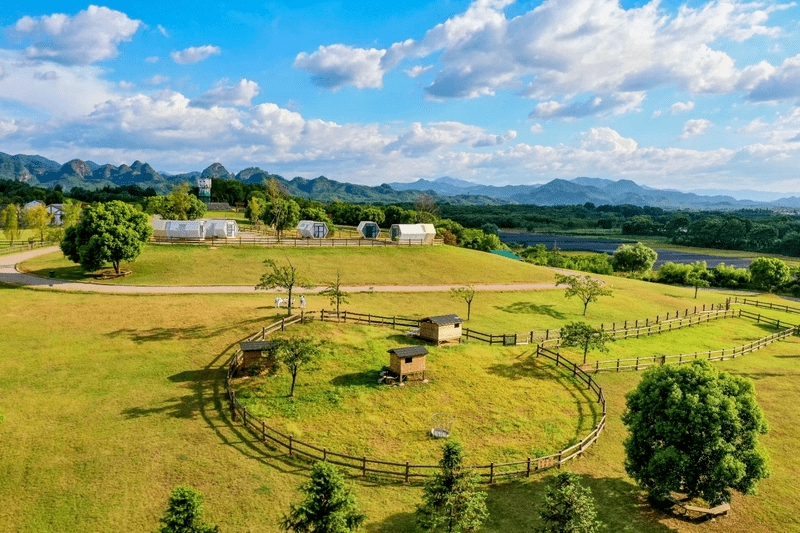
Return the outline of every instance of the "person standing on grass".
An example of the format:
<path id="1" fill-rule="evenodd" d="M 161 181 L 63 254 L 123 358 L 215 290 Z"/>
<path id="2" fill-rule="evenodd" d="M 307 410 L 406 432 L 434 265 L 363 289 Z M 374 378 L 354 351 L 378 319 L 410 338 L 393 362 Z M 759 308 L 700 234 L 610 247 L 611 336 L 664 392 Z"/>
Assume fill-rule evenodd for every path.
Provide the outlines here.
<path id="1" fill-rule="evenodd" d="M 305 295 L 301 295 L 300 300 L 300 307 L 301 309 L 305 309 L 306 307 L 306 300 L 304 296 Z"/>
<path id="2" fill-rule="evenodd" d="M 276 297 L 275 300 L 275 308 L 280 308 L 282 303 L 282 298 L 280 297 Z"/>

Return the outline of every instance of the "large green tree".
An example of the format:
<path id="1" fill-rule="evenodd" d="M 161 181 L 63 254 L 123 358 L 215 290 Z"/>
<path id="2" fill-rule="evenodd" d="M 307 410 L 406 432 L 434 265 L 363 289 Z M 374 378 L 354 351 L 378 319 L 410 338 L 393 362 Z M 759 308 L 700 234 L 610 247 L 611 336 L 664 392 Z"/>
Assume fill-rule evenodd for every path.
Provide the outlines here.
<path id="1" fill-rule="evenodd" d="M 612 259 L 612 265 L 615 271 L 632 272 L 637 272 L 641 273 L 649 271 L 655 263 L 658 257 L 657 253 L 652 249 L 640 243 L 638 243 L 634 246 L 627 244 L 620 245 L 614 253 Z"/>
<path id="2" fill-rule="evenodd" d="M 605 288 L 603 283 L 597 279 L 584 275 L 580 276 L 556 274 L 556 285 L 566 285 L 565 298 L 577 297 L 583 304 L 583 316 L 586 315 L 588 304 L 595 301 L 601 296 L 610 296 L 613 292 L 609 289 Z"/>
<path id="3" fill-rule="evenodd" d="M 172 490 L 168 504 L 168 508 L 163 517 L 159 520 L 162 524 L 157 533 L 219 533 L 220 527 L 203 522 L 202 518 L 203 512 L 203 495 L 197 490 L 188 486 L 179 486 Z"/>
<path id="4" fill-rule="evenodd" d="M 0 221 L 3 225 L 3 232 L 6 238 L 11 241 L 11 245 L 20 236 L 19 225 L 18 206 L 9 203 L 0 215 Z"/>
<path id="5" fill-rule="evenodd" d="M 575 346 L 583 349 L 583 364 L 586 364 L 587 355 L 590 348 L 597 349 L 604 352 L 607 352 L 606 342 L 612 340 L 612 337 L 599 328 L 595 328 L 583 322 L 573 322 L 561 328 L 560 333 L 560 341 L 562 346 Z"/>
<path id="6" fill-rule="evenodd" d="M 289 513 L 283 517 L 280 525 L 283 530 L 298 533 L 349 533 L 357 530 L 366 519 L 365 515 L 359 512 L 356 500 L 351 488 L 346 486 L 343 475 L 330 463 L 320 461 L 313 464 L 309 481 L 299 488 L 306 497 L 299 505 L 291 505 Z"/>
<path id="7" fill-rule="evenodd" d="M 206 214 L 206 205 L 194 195 L 189 193 L 189 184 L 184 182 L 179 185 L 175 186 L 169 194 L 165 196 L 154 196 L 147 199 L 146 203 L 148 212 L 160 215 L 162 218 L 172 220 L 194 220 L 200 218 Z"/>
<path id="8" fill-rule="evenodd" d="M 448 440 L 443 447 L 443 456 L 439 464 L 441 469 L 425 482 L 423 490 L 423 503 L 417 507 L 416 514 L 419 526 L 425 531 L 470 532 L 478 531 L 488 516 L 485 500 L 488 494 L 477 489 L 477 476 L 474 471 L 464 465 L 463 447 L 456 440 Z"/>
<path id="9" fill-rule="evenodd" d="M 758 257 L 749 266 L 753 284 L 760 288 L 766 289 L 769 292 L 771 292 L 790 279 L 790 270 L 786 263 L 777 258 Z"/>
<path id="10" fill-rule="evenodd" d="M 627 457 L 625 467 L 629 475 L 654 498 L 660 499 L 669 492 L 682 492 L 693 498 L 698 497 L 713 506 L 730 499 L 732 489 L 747 494 L 754 492 L 757 482 L 769 475 L 768 456 L 758 444 L 758 436 L 767 432 L 767 425 L 756 399 L 752 380 L 718 371 L 708 361 L 698 360 L 686 365 L 653 367 L 645 372 L 638 386 L 626 395 L 626 409 L 621 418 L 630 433 L 624 444 Z"/>
<path id="11" fill-rule="evenodd" d="M 116 273 L 120 273 L 120 263 L 133 261 L 139 256 L 152 233 L 152 228 L 149 223 L 147 215 L 120 201 L 113 201 L 106 203 L 99 203 L 85 209 L 79 223 L 66 229 L 61 248 L 66 257 L 80 265 L 84 271 L 96 271 L 106 264 L 111 263 Z"/>
<path id="12" fill-rule="evenodd" d="M 564 472 L 557 475 L 547 487 L 543 505 L 539 512 L 543 525 L 537 529 L 537 533 L 594 533 L 600 530 L 601 524 L 596 519 L 596 512 L 591 490 L 582 486 L 579 477 L 571 472 Z"/>
<path id="13" fill-rule="evenodd" d="M 273 342 L 270 351 L 277 362 L 289 372 L 291 379 L 290 397 L 294 397 L 295 386 L 297 376 L 301 368 L 308 366 L 319 358 L 319 346 L 309 339 L 297 338 L 291 338 L 289 339 L 278 339 Z"/>
<path id="14" fill-rule="evenodd" d="M 44 205 L 38 205 L 36 206 L 25 210 L 24 215 L 24 221 L 26 226 L 30 229 L 36 230 L 40 235 L 40 242 L 44 242 L 44 234 L 52 220 L 54 216 L 49 213 Z"/>

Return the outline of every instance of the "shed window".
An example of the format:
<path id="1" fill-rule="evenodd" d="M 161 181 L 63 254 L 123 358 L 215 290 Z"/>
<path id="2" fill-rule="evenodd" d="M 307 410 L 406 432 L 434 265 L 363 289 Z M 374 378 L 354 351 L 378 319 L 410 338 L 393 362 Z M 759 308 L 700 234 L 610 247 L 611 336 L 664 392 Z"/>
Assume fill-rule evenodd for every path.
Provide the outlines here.
<path id="1" fill-rule="evenodd" d="M 406 357 L 405 359 L 405 363 L 408 364 L 412 363 L 412 357 Z"/>

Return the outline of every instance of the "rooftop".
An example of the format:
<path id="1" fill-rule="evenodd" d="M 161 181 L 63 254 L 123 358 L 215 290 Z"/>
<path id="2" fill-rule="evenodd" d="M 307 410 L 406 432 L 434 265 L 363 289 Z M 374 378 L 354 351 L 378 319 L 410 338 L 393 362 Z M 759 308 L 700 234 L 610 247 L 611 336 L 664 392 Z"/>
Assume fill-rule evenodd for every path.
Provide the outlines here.
<path id="1" fill-rule="evenodd" d="M 241 342 L 240 347 L 242 351 L 260 351 L 264 350 L 268 348 L 272 345 L 272 341 L 250 341 L 248 342 Z"/>
<path id="2" fill-rule="evenodd" d="M 452 314 L 447 314 L 449 315 L 434 316 L 423 319 L 422 322 L 432 322 L 440 326 L 454 324 L 458 323 L 462 323 L 464 321 L 458 315 Z"/>
<path id="3" fill-rule="evenodd" d="M 425 355 L 429 353 L 427 349 L 423 346 L 411 346 L 405 347 L 396 348 L 388 350 L 388 353 L 393 353 L 399 357 L 411 357 Z"/>

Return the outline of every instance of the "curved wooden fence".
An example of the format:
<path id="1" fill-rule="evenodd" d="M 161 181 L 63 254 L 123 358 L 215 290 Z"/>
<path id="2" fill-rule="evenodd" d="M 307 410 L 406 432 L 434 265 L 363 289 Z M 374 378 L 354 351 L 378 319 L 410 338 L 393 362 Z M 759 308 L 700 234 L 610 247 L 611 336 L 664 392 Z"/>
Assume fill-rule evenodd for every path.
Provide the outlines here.
<path id="1" fill-rule="evenodd" d="M 226 381 L 227 390 L 233 413 L 242 419 L 243 424 L 266 445 L 286 449 L 290 456 L 297 456 L 312 460 L 323 460 L 354 471 L 363 476 L 372 475 L 386 476 L 401 479 L 406 482 L 427 477 L 440 468 L 438 464 L 418 464 L 407 461 L 388 461 L 373 459 L 366 456 L 355 456 L 342 453 L 297 439 L 268 425 L 248 411 L 238 400 L 231 384 L 231 379 L 241 365 L 242 352 L 238 348 L 229 360 Z M 491 483 L 500 478 L 526 475 L 553 467 L 559 467 L 566 462 L 579 456 L 598 439 L 605 427 L 606 419 L 606 402 L 602 389 L 592 377 L 578 366 L 562 356 L 543 347 L 537 346 L 537 356 L 553 361 L 557 367 L 564 368 L 596 396 L 596 400 L 602 407 L 601 419 L 591 432 L 577 443 L 550 455 L 510 462 L 492 463 L 485 465 L 471 465 L 481 478 Z M 289 317 L 265 327 L 260 331 L 243 340 L 249 341 L 266 339 L 267 335 L 291 325 L 311 320 L 318 315 L 321 320 L 339 319 L 335 313 L 317 312 L 312 311 Z M 367 317 L 366 323 L 407 327 L 419 323 L 416 319 L 355 314 L 350 312 L 350 320 L 356 315 L 360 318 Z"/>

